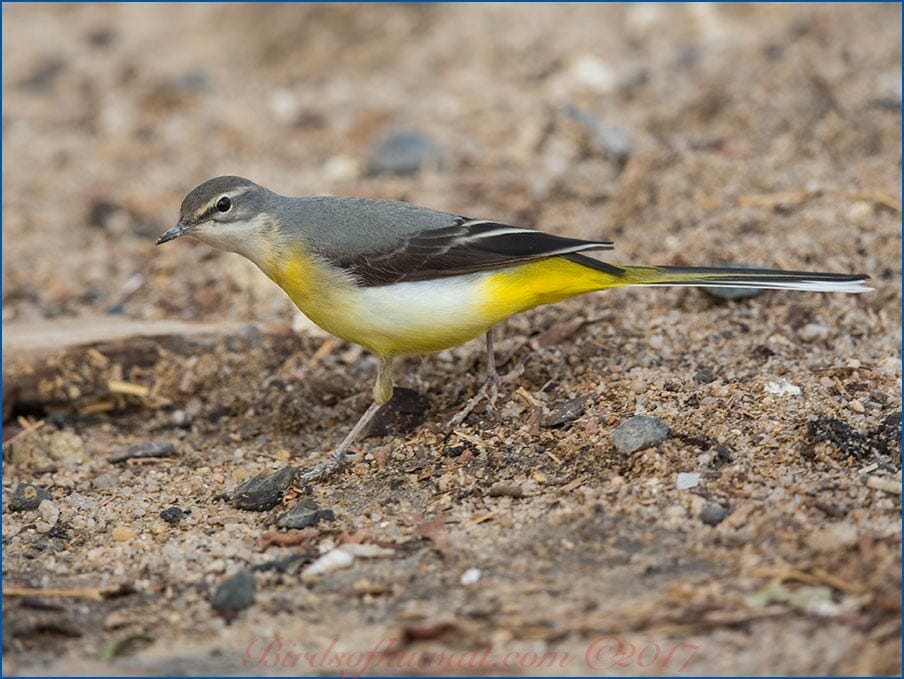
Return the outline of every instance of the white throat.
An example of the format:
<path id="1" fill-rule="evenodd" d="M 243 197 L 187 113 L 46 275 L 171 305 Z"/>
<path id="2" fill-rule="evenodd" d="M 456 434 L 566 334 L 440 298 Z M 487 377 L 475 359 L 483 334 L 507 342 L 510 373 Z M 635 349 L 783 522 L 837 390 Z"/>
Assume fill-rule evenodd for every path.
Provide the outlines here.
<path id="1" fill-rule="evenodd" d="M 272 220 L 265 214 L 260 214 L 247 221 L 232 223 L 215 223 L 201 226 L 191 235 L 197 239 L 213 247 L 242 255 L 261 267 L 272 251 L 269 241 Z"/>

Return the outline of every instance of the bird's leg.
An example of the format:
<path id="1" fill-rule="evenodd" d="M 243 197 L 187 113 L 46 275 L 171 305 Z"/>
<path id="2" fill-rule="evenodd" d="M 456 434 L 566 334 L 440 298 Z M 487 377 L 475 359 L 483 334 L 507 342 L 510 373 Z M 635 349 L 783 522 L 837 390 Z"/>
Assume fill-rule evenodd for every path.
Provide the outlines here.
<path id="1" fill-rule="evenodd" d="M 498 397 L 498 386 L 503 380 L 498 373 L 496 368 L 493 343 L 493 327 L 486 332 L 486 344 L 487 362 L 485 379 L 479 390 L 448 423 L 449 427 L 455 426 L 463 421 L 481 401 L 486 400 L 489 411 L 493 408 Z"/>
<path id="2" fill-rule="evenodd" d="M 349 448 L 366 428 L 382 405 L 390 400 L 393 390 L 392 377 L 394 360 L 392 356 L 380 357 L 376 382 L 374 388 L 374 401 L 363 414 L 348 434 L 326 460 L 299 475 L 298 480 L 305 482 L 321 480 L 340 470 L 347 462 L 347 452 Z"/>

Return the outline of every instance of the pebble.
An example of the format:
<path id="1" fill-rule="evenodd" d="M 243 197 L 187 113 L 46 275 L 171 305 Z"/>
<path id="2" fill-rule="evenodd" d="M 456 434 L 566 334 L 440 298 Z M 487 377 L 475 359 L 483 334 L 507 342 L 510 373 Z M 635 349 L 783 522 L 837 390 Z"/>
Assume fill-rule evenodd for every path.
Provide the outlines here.
<path id="1" fill-rule="evenodd" d="M 823 325 L 812 323 L 808 323 L 800 328 L 798 331 L 798 337 L 803 341 L 809 343 L 815 342 L 819 340 L 823 340 L 827 338 L 829 334 L 829 328 Z"/>
<path id="2" fill-rule="evenodd" d="M 134 458 L 144 458 L 171 457 L 175 455 L 175 447 L 173 443 L 166 441 L 149 441 L 135 444 L 121 448 L 108 457 L 109 462 L 116 463 L 128 460 Z"/>
<path id="3" fill-rule="evenodd" d="M 384 174 L 407 175 L 415 174 L 428 165 L 442 166 L 442 153 L 439 147 L 431 140 L 416 130 L 397 130 L 377 141 L 371 149 L 368 160 L 368 171 L 373 174 Z"/>
<path id="4" fill-rule="evenodd" d="M 849 402 L 849 405 L 852 410 L 857 413 L 861 413 L 861 414 L 865 412 L 865 408 L 861 401 L 854 399 Z"/>
<path id="5" fill-rule="evenodd" d="M 708 368 L 703 368 L 698 370 L 693 377 L 694 381 L 698 383 L 705 384 L 712 383 L 716 379 L 712 371 Z"/>
<path id="6" fill-rule="evenodd" d="M 342 550 L 346 551 L 358 558 L 375 558 L 392 556 L 396 553 L 394 549 L 383 547 L 379 545 L 370 543 L 350 543 L 342 546 Z"/>
<path id="7" fill-rule="evenodd" d="M 465 586 L 476 584 L 480 579 L 482 574 L 480 569 L 476 568 L 468 568 L 462 575 L 460 579 L 461 584 Z"/>
<path id="8" fill-rule="evenodd" d="M 360 169 L 358 164 L 352 157 L 341 155 L 329 158 L 324 164 L 322 168 L 322 176 L 329 181 L 351 181 L 357 179 L 360 174 Z"/>
<path id="9" fill-rule="evenodd" d="M 899 68 L 885 73 L 879 78 L 877 90 L 878 94 L 876 101 L 885 108 L 895 111 L 899 111 L 901 107 L 902 97 L 902 70 Z"/>
<path id="10" fill-rule="evenodd" d="M 707 525 L 714 526 L 722 522 L 728 516 L 728 509 L 721 505 L 713 503 L 705 505 L 699 513 L 699 517 L 702 522 Z"/>
<path id="11" fill-rule="evenodd" d="M 247 570 L 240 570 L 221 583 L 216 589 L 211 602 L 213 608 L 222 613 L 234 613 L 249 607 L 254 603 L 256 591 L 256 582 L 253 574 Z"/>
<path id="12" fill-rule="evenodd" d="M 33 510 L 37 509 L 43 501 L 52 499 L 51 493 L 45 489 L 36 486 L 32 484 L 23 482 L 18 484 L 10 501 L 9 506 L 9 511 L 15 512 Z"/>
<path id="13" fill-rule="evenodd" d="M 283 88 L 279 88 L 272 91 L 268 99 L 268 103 L 270 111 L 273 116 L 279 123 L 289 126 L 294 125 L 298 120 L 301 114 L 301 104 L 297 96 L 290 90 Z"/>
<path id="14" fill-rule="evenodd" d="M 343 569 L 351 567 L 355 558 L 354 554 L 342 548 L 338 548 L 330 551 L 319 558 L 304 569 L 301 575 L 303 582 L 309 582 L 315 580 L 321 576 Z"/>
<path id="15" fill-rule="evenodd" d="M 92 487 L 96 489 L 103 489 L 118 486 L 118 479 L 114 475 L 107 473 L 100 473 L 91 482 Z"/>
<path id="16" fill-rule="evenodd" d="M 857 201 L 852 204 L 848 210 L 847 216 L 849 221 L 856 225 L 861 226 L 873 215 L 874 211 L 871 203 L 864 201 Z"/>
<path id="17" fill-rule="evenodd" d="M 128 527 L 119 525 L 121 526 L 115 526 L 111 531 L 111 536 L 114 541 L 119 542 L 125 542 L 135 537 L 136 535 L 135 531 Z"/>
<path id="18" fill-rule="evenodd" d="M 584 413 L 587 396 L 582 396 L 559 403 L 553 406 L 543 419 L 542 427 L 549 428 L 557 427 L 574 420 L 578 418 Z"/>
<path id="19" fill-rule="evenodd" d="M 59 520 L 60 512 L 59 508 L 49 499 L 43 499 L 38 506 L 38 512 L 44 522 L 52 526 L 56 525 L 57 521 Z"/>
<path id="20" fill-rule="evenodd" d="M 782 378 L 777 382 L 769 382 L 764 387 L 764 391 L 767 393 L 776 394 L 780 396 L 787 394 L 794 395 L 800 395 L 802 391 L 800 387 L 789 382 Z"/>
<path id="21" fill-rule="evenodd" d="M 573 105 L 569 104 L 565 106 L 564 110 L 567 115 L 582 127 L 589 139 L 589 143 L 592 148 L 608 158 L 619 167 L 623 167 L 634 151 L 634 144 L 628 132 L 623 128 L 616 125 L 603 123 L 589 113 Z"/>
<path id="22" fill-rule="evenodd" d="M 705 294 L 718 299 L 729 300 L 736 300 L 755 297 L 759 295 L 764 291 L 760 288 L 738 287 L 708 287 L 706 288 L 701 288 Z M 747 269 L 762 268 L 757 266 L 741 263 L 732 263 L 723 265 L 728 268 L 743 269 Z"/>
<path id="23" fill-rule="evenodd" d="M 698 473 L 678 473 L 677 478 L 677 489 L 682 490 L 694 488 L 698 486 L 701 475 Z"/>
<path id="24" fill-rule="evenodd" d="M 583 55 L 574 60 L 569 69 L 569 77 L 578 87 L 600 94 L 610 94 L 617 88 L 618 80 L 615 72 L 612 67 L 594 55 Z"/>
<path id="25" fill-rule="evenodd" d="M 657 445 L 666 439 L 670 432 L 668 425 L 662 419 L 646 416 L 635 416 L 621 424 L 613 433 L 611 439 L 618 452 L 627 455 Z"/>
<path id="26" fill-rule="evenodd" d="M 165 521 L 172 524 L 177 523 L 189 513 L 176 506 L 172 506 L 160 512 L 159 516 Z"/>
<path id="27" fill-rule="evenodd" d="M 260 475 L 246 481 L 238 486 L 233 493 L 232 503 L 237 508 L 252 511 L 265 511 L 271 509 L 279 503 L 285 491 L 295 478 L 298 472 L 296 467 L 287 466 L 267 476 Z"/>
<path id="28" fill-rule="evenodd" d="M 315 526 L 321 521 L 326 521 L 331 522 L 335 520 L 335 515 L 333 511 L 329 509 L 320 509 L 316 502 L 311 499 L 304 499 L 295 504 L 291 509 L 284 513 L 277 519 L 276 524 L 278 527 L 291 529 L 301 529 Z"/>
<path id="29" fill-rule="evenodd" d="M 521 498 L 525 497 L 524 489 L 518 484 L 501 482 L 493 484 L 487 493 L 491 497 L 506 497 Z"/>

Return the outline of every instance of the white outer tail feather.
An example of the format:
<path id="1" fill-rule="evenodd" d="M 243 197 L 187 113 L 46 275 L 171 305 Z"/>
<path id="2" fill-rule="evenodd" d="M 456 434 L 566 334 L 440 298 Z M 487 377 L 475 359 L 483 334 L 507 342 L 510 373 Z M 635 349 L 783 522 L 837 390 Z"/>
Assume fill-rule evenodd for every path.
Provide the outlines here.
<path id="1" fill-rule="evenodd" d="M 722 288 L 750 288 L 780 290 L 791 290 L 813 292 L 835 292 L 857 294 L 870 292 L 874 289 L 866 285 L 864 280 L 844 281 L 829 281 L 803 280 L 790 282 L 782 281 L 764 281 L 750 280 L 748 281 L 720 282 L 697 281 L 654 283 L 642 283 L 628 284 L 632 287 L 699 287 Z"/>

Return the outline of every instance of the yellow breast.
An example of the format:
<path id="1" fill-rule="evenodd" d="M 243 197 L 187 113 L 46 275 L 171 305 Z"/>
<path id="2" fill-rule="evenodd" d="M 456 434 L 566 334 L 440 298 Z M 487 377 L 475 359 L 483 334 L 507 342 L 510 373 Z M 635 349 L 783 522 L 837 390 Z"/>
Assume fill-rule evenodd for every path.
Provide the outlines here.
<path id="1" fill-rule="evenodd" d="M 599 272 L 563 259 L 550 259 L 497 271 L 483 272 L 423 281 L 405 282 L 373 287 L 360 287 L 346 274 L 300 248 L 294 247 L 289 257 L 284 252 L 268 257 L 265 273 L 284 289 L 303 313 L 324 330 L 344 340 L 359 344 L 380 355 L 429 353 L 452 347 L 479 336 L 509 316 L 542 304 L 554 302 L 604 286 Z"/>

